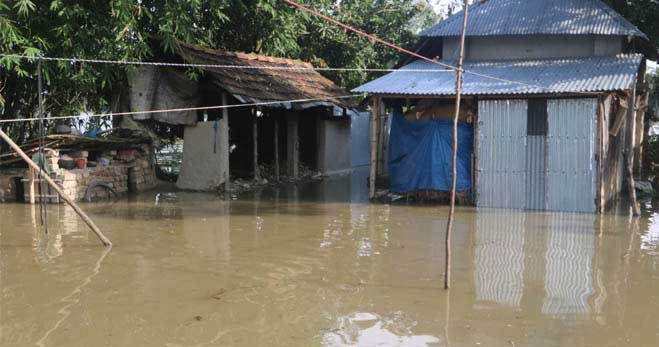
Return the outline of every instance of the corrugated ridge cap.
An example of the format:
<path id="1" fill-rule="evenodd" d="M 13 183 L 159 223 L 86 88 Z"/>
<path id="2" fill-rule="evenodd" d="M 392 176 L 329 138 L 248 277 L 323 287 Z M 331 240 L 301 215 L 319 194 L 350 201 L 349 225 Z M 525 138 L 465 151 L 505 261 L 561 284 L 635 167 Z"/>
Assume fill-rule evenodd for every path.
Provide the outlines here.
<path id="1" fill-rule="evenodd" d="M 613 9 L 600 0 L 562 0 L 558 1 L 536 0 L 490 0 L 483 2 L 478 1 L 470 6 L 470 15 L 467 28 L 467 36 L 499 36 L 522 35 L 539 35 L 543 34 L 558 35 L 562 34 L 575 35 L 595 34 L 600 35 L 628 35 L 635 36 L 648 40 L 647 35 Z M 461 34 L 462 10 L 418 34 L 422 37 L 445 37 L 457 36 Z M 578 23 L 561 30 L 555 30 L 556 26 L 547 21 L 552 20 L 556 21 L 557 17 L 563 22 L 573 22 Z M 596 11 L 607 18 L 590 15 L 579 17 L 579 9 L 583 11 L 590 9 Z M 534 11 L 521 16 L 518 11 L 511 13 L 512 9 L 522 6 Z M 535 21 L 532 28 L 521 26 L 505 21 L 511 19 L 516 20 L 518 24 L 526 24 L 528 27 L 530 22 Z M 551 13 L 545 9 L 548 4 L 552 4 Z M 606 26 L 610 22 L 614 22 L 616 25 Z M 497 19 L 501 23 L 496 25 Z"/>

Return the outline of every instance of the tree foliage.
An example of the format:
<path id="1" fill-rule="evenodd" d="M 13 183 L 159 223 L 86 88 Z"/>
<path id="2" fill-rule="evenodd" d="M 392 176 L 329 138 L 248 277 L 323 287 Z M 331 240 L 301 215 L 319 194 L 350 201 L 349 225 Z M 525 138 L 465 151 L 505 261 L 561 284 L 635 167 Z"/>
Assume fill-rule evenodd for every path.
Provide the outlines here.
<path id="1" fill-rule="evenodd" d="M 647 34 L 651 42 L 655 47 L 659 47 L 659 1 L 655 0 L 605 0 L 605 2 L 631 22 L 637 26 L 641 31 Z"/>
<path id="2" fill-rule="evenodd" d="M 33 56 L 92 58 L 115 60 L 162 60 L 172 49 L 175 42 L 180 41 L 209 47 L 260 53 L 306 60 L 320 66 L 365 67 L 389 67 L 399 57 L 398 53 L 373 43 L 300 11 L 278 0 L 45 0 L 0 0 L 0 52 Z M 101 111 L 108 107 L 111 94 L 124 82 L 127 66 L 48 61 L 42 63 L 46 112 L 55 115 L 68 115 L 86 111 Z M 436 19 L 426 3 L 413 0 L 306 0 L 309 6 L 358 28 L 407 47 L 413 44 L 416 27 L 432 24 Z M 4 57 L 0 61 L 0 109 L 2 118 L 29 117 L 36 112 L 36 62 Z M 329 75 L 340 85 L 350 88 L 372 77 L 362 72 Z M 27 131 L 24 125 L 18 132 L 22 137 Z"/>

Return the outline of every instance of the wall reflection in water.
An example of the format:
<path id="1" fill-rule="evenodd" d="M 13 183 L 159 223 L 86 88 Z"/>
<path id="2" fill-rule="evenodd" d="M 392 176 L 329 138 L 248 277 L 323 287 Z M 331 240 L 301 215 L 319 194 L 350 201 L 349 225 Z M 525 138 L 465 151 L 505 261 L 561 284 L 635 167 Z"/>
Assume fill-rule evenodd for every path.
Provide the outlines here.
<path id="1" fill-rule="evenodd" d="M 541 309 L 542 314 L 551 316 L 574 315 L 587 315 L 590 311 L 589 301 L 593 295 L 593 262 L 595 246 L 594 222 L 597 216 L 588 214 L 552 213 L 536 213 L 496 210 L 481 210 L 477 215 L 477 225 L 474 264 L 474 278 L 477 301 L 494 303 L 519 308 L 524 295 L 535 296 L 528 301 L 537 301 L 538 290 L 532 290 L 539 280 L 543 283 L 544 291 Z"/>

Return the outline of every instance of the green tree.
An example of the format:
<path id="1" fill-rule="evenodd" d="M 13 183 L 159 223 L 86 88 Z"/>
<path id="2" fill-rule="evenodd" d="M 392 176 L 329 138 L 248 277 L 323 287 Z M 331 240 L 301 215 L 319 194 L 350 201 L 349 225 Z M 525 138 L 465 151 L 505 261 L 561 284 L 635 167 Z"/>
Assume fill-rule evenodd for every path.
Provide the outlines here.
<path id="1" fill-rule="evenodd" d="M 634 24 L 649 37 L 650 41 L 655 47 L 659 47 L 659 1 L 655 0 L 605 0 L 605 2 L 631 22 Z"/>
<path id="2" fill-rule="evenodd" d="M 211 47 L 303 59 L 322 66 L 390 68 L 399 58 L 400 54 L 300 11 L 279 0 L 158 0 L 0 0 L 0 52 L 38 56 L 92 58 L 116 60 L 150 60 L 161 61 L 167 59 L 176 41 Z M 47 61 L 42 64 L 46 113 L 54 115 L 68 115 L 86 111 L 97 112 L 107 109 L 112 91 L 123 86 L 127 66 Z M 435 22 L 434 12 L 428 10 L 426 3 L 413 0 L 303 0 L 313 8 L 382 38 L 409 48 L 413 46 L 415 31 Z M 4 57 L 0 59 L 0 113 L 2 118 L 31 117 L 36 111 L 36 62 Z M 356 72 L 327 75 L 341 85 L 349 89 L 375 76 Z M 14 124 L 2 124 L 3 130 L 12 130 L 20 141 L 30 134 L 30 123 Z"/>

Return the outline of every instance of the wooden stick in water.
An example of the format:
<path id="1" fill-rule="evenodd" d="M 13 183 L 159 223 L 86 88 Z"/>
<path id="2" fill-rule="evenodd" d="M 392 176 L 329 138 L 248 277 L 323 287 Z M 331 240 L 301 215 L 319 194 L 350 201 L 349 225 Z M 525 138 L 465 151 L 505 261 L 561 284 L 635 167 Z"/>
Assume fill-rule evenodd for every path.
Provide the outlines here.
<path id="1" fill-rule="evenodd" d="M 46 180 L 46 181 L 62 198 L 68 205 L 72 207 L 75 211 L 97 236 L 105 246 L 112 246 L 111 241 L 105 237 L 98 227 L 95 224 L 75 202 L 67 196 L 59 186 L 45 173 L 42 177 Z M 15 142 L 5 133 L 0 128 L 0 137 L 12 147 L 12 148 L 33 170 L 38 171 L 40 170 L 39 166 L 29 158 Z"/>
<path id="2" fill-rule="evenodd" d="M 452 182 L 450 198 L 450 207 L 447 225 L 445 243 L 445 266 L 444 287 L 447 291 L 450 287 L 451 267 L 451 236 L 454 217 L 456 192 L 457 172 L 458 127 L 458 121 L 460 109 L 462 78 L 462 68 L 464 52 L 465 34 L 467 25 L 468 7 L 469 5 L 468 0 L 464 0 L 463 20 L 460 47 L 458 59 L 456 83 L 456 98 L 455 111 L 453 121 L 453 141 L 452 164 Z"/>

